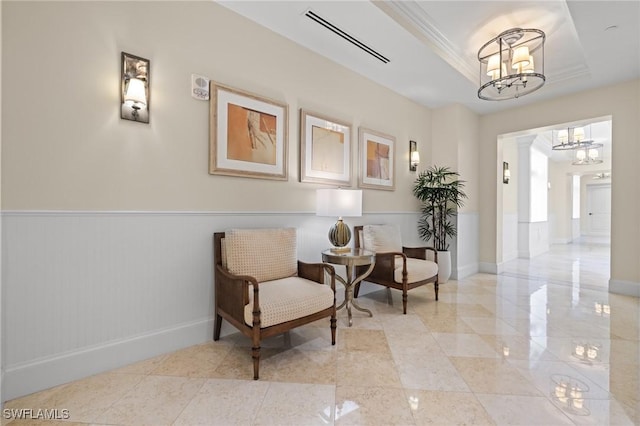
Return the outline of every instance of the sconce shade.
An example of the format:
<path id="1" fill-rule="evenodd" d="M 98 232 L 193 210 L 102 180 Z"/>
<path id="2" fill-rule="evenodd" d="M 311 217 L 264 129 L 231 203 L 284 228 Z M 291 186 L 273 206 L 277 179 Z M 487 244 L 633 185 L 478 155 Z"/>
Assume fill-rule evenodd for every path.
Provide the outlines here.
<path id="1" fill-rule="evenodd" d="M 420 156 L 418 151 L 415 151 L 411 153 L 411 161 L 412 165 L 418 165 L 420 162 Z"/>
<path id="2" fill-rule="evenodd" d="M 417 171 L 417 166 L 419 165 L 420 161 L 420 157 L 419 152 L 417 148 L 417 142 L 415 141 L 410 141 L 410 150 L 409 148 L 410 156 L 410 171 Z"/>
<path id="3" fill-rule="evenodd" d="M 336 224 L 331 227 L 328 234 L 329 241 L 336 247 L 343 247 L 347 245 L 351 238 L 351 232 L 349 228 L 342 220 L 343 217 L 357 217 L 362 216 L 362 190 L 328 189 L 318 189 L 316 192 L 316 216 L 331 216 L 339 218 Z"/>
<path id="4" fill-rule="evenodd" d="M 130 78 L 125 95 L 125 102 L 128 102 L 130 106 L 137 107 L 145 107 L 147 103 L 146 97 L 145 84 L 142 80 L 135 78 Z"/>
<path id="5" fill-rule="evenodd" d="M 509 165 L 507 162 L 503 162 L 503 182 L 504 184 L 508 184 L 510 180 L 511 174 L 510 175 Z"/>

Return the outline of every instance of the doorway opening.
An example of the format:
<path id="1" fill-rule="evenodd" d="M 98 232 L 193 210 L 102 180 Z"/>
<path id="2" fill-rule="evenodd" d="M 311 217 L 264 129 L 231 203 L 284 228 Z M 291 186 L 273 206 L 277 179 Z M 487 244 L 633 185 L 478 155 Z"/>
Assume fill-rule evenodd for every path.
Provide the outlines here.
<path id="1" fill-rule="evenodd" d="M 611 116 L 533 129 L 499 136 L 498 164 L 509 164 L 510 179 L 500 182 L 497 211 L 502 215 L 498 231 L 501 244 L 498 244 L 499 273 L 507 275 L 525 275 L 574 285 L 577 281 L 581 287 L 608 289 L 610 274 L 611 184 L 613 176 L 611 165 Z M 576 159 L 576 149 L 554 150 L 559 131 L 576 128 L 588 128 L 588 136 L 595 146 L 602 144 L 598 160 L 587 164 Z"/>

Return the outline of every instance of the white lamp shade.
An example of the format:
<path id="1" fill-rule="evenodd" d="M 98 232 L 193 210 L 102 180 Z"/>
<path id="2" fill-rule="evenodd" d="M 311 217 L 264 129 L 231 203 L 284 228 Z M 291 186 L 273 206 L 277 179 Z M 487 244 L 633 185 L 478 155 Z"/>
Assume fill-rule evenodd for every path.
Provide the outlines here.
<path id="1" fill-rule="evenodd" d="M 566 143 L 568 140 L 568 130 L 564 130 L 564 129 L 558 131 L 558 140 L 562 143 Z"/>
<path id="2" fill-rule="evenodd" d="M 125 102 L 132 104 L 136 104 L 139 106 L 146 106 L 147 102 L 146 97 L 145 83 L 141 80 L 136 78 L 131 78 L 128 83 L 126 91 L 124 98 Z"/>
<path id="3" fill-rule="evenodd" d="M 512 69 L 519 69 L 529 64 L 529 60 L 530 56 L 528 46 L 518 46 L 514 51 L 512 62 Z"/>
<path id="4" fill-rule="evenodd" d="M 583 161 L 586 157 L 586 155 L 585 150 L 581 149 L 576 151 L 576 159 L 580 161 Z"/>
<path id="5" fill-rule="evenodd" d="M 500 55 L 498 54 L 493 54 L 489 59 L 487 65 L 487 76 L 491 76 L 493 79 L 493 74 L 494 76 L 497 71 L 499 71 L 500 65 Z"/>
<path id="6" fill-rule="evenodd" d="M 419 164 L 420 162 L 420 156 L 418 151 L 412 151 L 411 154 L 410 160 L 412 164 Z"/>
<path id="7" fill-rule="evenodd" d="M 345 217 L 357 217 L 362 216 L 362 190 L 332 189 L 318 189 L 316 192 L 316 216 Z"/>
<path id="8" fill-rule="evenodd" d="M 593 159 L 597 159 L 599 156 L 598 150 L 594 148 L 590 149 L 589 148 L 588 154 L 589 158 L 593 160 Z"/>
<path id="9" fill-rule="evenodd" d="M 535 72 L 534 65 L 534 61 L 533 56 L 530 56 L 529 59 L 529 64 L 523 67 L 521 72 L 524 73 L 533 73 Z"/>
<path id="10" fill-rule="evenodd" d="M 577 142 L 579 142 L 585 139 L 585 132 L 583 127 L 577 127 L 573 129 L 573 140 Z"/>

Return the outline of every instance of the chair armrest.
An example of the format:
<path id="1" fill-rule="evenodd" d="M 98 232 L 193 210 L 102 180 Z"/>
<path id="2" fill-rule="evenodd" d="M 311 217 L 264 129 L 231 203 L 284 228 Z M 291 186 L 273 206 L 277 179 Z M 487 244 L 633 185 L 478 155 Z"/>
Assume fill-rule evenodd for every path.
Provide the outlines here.
<path id="1" fill-rule="evenodd" d="M 437 263 L 437 251 L 432 247 L 403 247 L 403 251 L 406 255 L 408 257 L 425 260 L 427 260 L 427 251 L 433 252 L 434 262 Z"/>
<path id="2" fill-rule="evenodd" d="M 298 276 L 321 284 L 325 284 L 325 273 L 329 274 L 330 278 L 329 285 L 335 293 L 335 270 L 333 266 L 325 263 L 309 263 L 298 261 Z"/>
<path id="3" fill-rule="evenodd" d="M 229 314 L 237 320 L 244 323 L 244 306 L 249 303 L 249 285 L 253 285 L 253 293 L 254 311 L 259 311 L 259 285 L 255 278 L 250 276 L 244 276 L 232 274 L 220 265 L 216 265 L 215 272 L 215 300 L 216 306 Z"/>
<path id="4" fill-rule="evenodd" d="M 403 261 L 403 267 L 406 271 L 406 260 L 407 256 L 403 253 L 399 252 L 386 252 L 382 253 L 376 253 L 375 264 L 374 268 L 368 278 L 375 279 L 381 279 L 389 281 L 393 281 L 394 277 L 395 265 L 396 257 L 402 257 Z"/>

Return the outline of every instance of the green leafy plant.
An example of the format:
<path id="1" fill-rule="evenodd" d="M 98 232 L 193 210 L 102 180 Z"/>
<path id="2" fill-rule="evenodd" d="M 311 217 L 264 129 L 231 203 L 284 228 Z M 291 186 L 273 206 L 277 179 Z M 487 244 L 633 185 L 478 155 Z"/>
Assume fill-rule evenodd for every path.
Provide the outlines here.
<path id="1" fill-rule="evenodd" d="M 421 216 L 418 223 L 419 236 L 426 241 L 433 239 L 433 247 L 439 251 L 446 251 L 450 247 L 446 237 L 454 238 L 458 233 L 452 219 L 457 213 L 457 208 L 463 206 L 463 199 L 468 198 L 463 189 L 465 181 L 458 179 L 459 174 L 446 167 L 439 167 L 434 165 L 419 174 L 414 184 L 413 193 L 422 203 Z"/>

